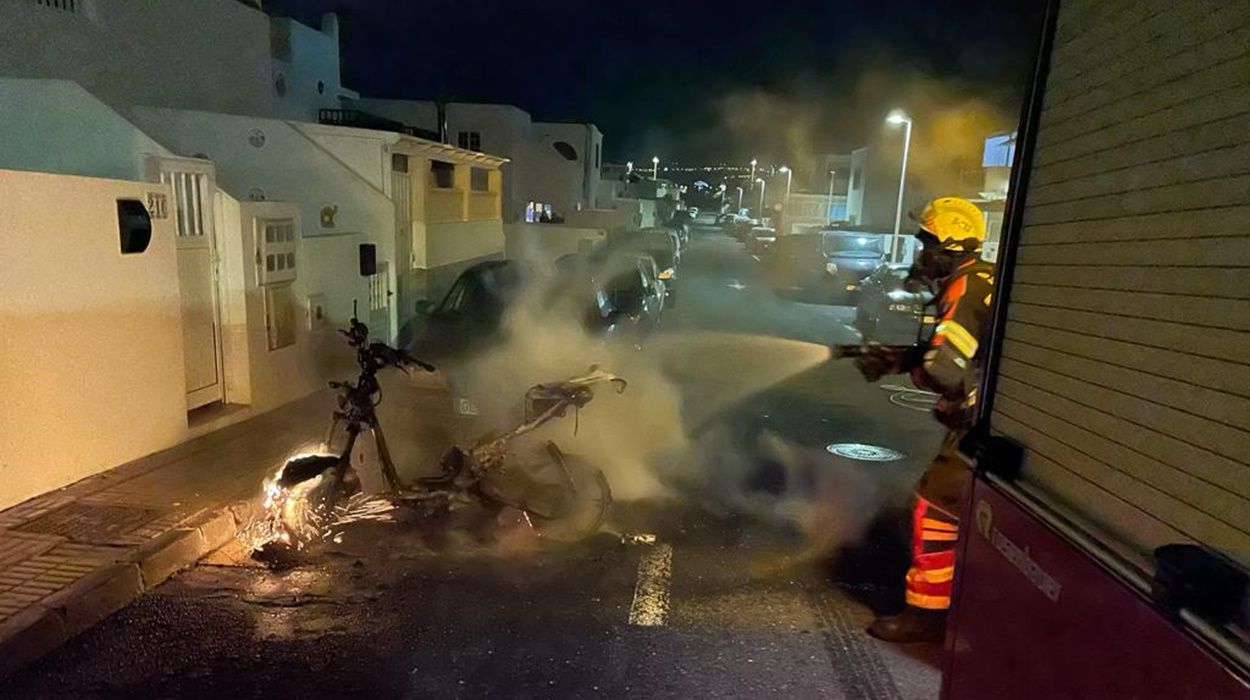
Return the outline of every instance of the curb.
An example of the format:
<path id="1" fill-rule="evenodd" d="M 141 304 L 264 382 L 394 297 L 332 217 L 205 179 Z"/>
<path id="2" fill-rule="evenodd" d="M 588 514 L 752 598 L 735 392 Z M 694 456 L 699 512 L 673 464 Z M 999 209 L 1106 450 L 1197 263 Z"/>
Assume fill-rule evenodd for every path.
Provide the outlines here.
<path id="1" fill-rule="evenodd" d="M 129 604 L 179 571 L 192 565 L 208 554 L 226 544 L 236 536 L 247 508 L 233 504 L 194 517 L 149 542 L 119 562 L 105 565 L 0 624 L 0 680 L 5 680 L 16 672 L 33 664 L 78 634 L 88 629 Z"/>

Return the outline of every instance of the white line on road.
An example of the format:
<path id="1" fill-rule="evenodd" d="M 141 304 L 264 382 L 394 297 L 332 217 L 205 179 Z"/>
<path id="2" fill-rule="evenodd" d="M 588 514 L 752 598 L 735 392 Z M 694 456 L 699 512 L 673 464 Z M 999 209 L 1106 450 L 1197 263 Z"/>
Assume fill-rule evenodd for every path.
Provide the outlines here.
<path id="1" fill-rule="evenodd" d="M 643 626 L 661 626 L 665 624 L 670 604 L 669 591 L 672 567 L 672 547 L 667 544 L 657 544 L 647 550 L 640 560 L 637 573 L 637 580 L 629 617 L 629 624 Z"/>

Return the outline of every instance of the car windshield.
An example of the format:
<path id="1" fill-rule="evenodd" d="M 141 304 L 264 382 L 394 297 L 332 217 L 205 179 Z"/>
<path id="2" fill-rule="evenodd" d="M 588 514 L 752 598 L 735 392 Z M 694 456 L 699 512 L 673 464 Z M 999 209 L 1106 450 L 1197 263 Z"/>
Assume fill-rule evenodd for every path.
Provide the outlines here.
<path id="1" fill-rule="evenodd" d="M 850 234 L 832 234 L 826 236 L 824 242 L 824 249 L 826 254 L 856 253 L 864 253 L 878 255 L 884 255 L 884 243 L 883 236 L 875 234 L 862 235 Z"/>
<path id="2" fill-rule="evenodd" d="M 821 250 L 822 239 L 820 235 L 800 234 L 780 237 L 777 243 L 782 254 L 790 256 L 818 256 Z"/>
<path id="3" fill-rule="evenodd" d="M 514 291 L 519 287 L 520 280 L 516 271 L 511 264 L 463 272 L 446 296 L 438 309 L 438 313 L 442 315 L 455 316 L 470 313 L 481 316 L 496 314 L 501 311 Z"/>

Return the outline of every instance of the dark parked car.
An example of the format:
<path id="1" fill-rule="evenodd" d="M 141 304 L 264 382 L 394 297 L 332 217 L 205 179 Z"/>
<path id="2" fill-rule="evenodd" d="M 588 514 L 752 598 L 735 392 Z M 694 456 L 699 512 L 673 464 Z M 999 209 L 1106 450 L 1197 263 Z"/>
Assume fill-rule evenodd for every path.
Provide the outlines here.
<path id="1" fill-rule="evenodd" d="M 670 291 L 666 282 L 662 280 L 656 262 L 651 256 L 643 254 L 609 254 L 607 258 L 593 262 L 588 279 L 595 301 L 587 317 L 587 328 L 593 332 L 609 336 L 628 334 L 645 335 L 654 329 L 668 301 Z"/>
<path id="2" fill-rule="evenodd" d="M 665 287 L 650 256 L 635 254 L 603 254 L 592 259 L 569 255 L 557 262 L 555 275 L 546 274 L 513 260 L 487 261 L 463 270 L 439 305 L 424 302 L 419 305 L 421 328 L 408 346 L 414 355 L 437 363 L 464 359 L 486 350 L 505 340 L 503 319 L 508 310 L 525 293 L 544 295 L 535 305 L 556 322 L 581 322 L 591 335 L 617 335 L 637 331 L 644 334 L 652 329 L 665 305 Z"/>
<path id="3" fill-rule="evenodd" d="M 717 217 L 716 222 L 726 234 L 740 241 L 745 243 L 749 232 L 753 226 L 757 225 L 755 221 L 749 217 L 736 213 L 731 212 L 722 214 Z"/>
<path id="4" fill-rule="evenodd" d="M 813 303 L 828 303 L 838 294 L 833 277 L 828 273 L 825 246 L 826 233 L 812 232 L 778 237 L 768 255 L 761 259 L 763 279 L 780 297 Z"/>
<path id="5" fill-rule="evenodd" d="M 675 282 L 680 264 L 682 248 L 678 234 L 666 228 L 645 228 L 647 229 L 613 232 L 607 239 L 606 251 L 646 254 L 652 257 L 659 271 L 659 277 L 671 286 Z"/>
<path id="6" fill-rule="evenodd" d="M 865 342 L 879 342 L 885 344 L 910 344 L 916 342 L 918 338 L 930 335 L 935 321 L 933 310 L 929 305 L 932 296 L 923 292 L 911 292 L 904 288 L 904 283 L 909 267 L 904 264 L 883 264 L 858 285 L 856 327 L 861 333 Z"/>
<path id="7" fill-rule="evenodd" d="M 860 283 L 886 262 L 886 236 L 873 232 L 835 229 L 822 231 L 826 270 L 833 280 L 835 291 L 848 298 L 855 292 Z"/>
<path id="8" fill-rule="evenodd" d="M 750 228 L 745 234 L 744 242 L 748 253 L 757 258 L 761 258 L 769 253 L 777 239 L 777 235 L 775 229 L 758 225 Z"/>

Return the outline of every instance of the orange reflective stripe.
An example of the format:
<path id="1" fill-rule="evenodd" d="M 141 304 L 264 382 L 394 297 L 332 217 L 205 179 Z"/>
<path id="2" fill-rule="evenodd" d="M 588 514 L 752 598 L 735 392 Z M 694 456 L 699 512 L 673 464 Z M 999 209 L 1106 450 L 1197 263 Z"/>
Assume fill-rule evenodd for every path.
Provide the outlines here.
<path id="1" fill-rule="evenodd" d="M 951 600 L 950 596 L 936 595 L 929 595 L 906 591 L 906 603 L 911 606 L 928 609 L 941 610 L 948 609 L 951 605 Z"/>
<path id="2" fill-rule="evenodd" d="M 958 530 L 958 525 L 954 523 L 949 523 L 929 518 L 922 518 L 922 527 L 928 529 L 941 530 L 955 532 Z"/>
<path id="3" fill-rule="evenodd" d="M 908 589 L 927 594 L 944 591 L 943 584 L 948 584 L 953 580 L 954 566 L 948 566 L 929 570 L 915 567 L 910 568 L 905 579 Z"/>
<path id="4" fill-rule="evenodd" d="M 956 541 L 958 538 L 958 532 L 949 532 L 929 530 L 924 530 L 922 533 L 922 539 L 925 541 Z"/>

